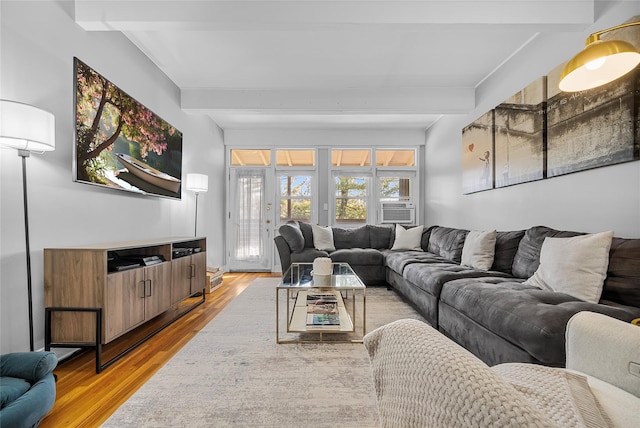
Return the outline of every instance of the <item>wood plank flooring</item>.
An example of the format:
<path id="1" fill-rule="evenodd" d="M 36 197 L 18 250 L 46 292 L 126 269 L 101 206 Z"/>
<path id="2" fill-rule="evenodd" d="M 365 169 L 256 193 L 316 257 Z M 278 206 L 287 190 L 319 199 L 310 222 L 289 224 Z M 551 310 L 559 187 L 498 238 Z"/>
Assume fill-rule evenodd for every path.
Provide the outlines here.
<path id="1" fill-rule="evenodd" d="M 179 319 L 152 338 L 99 374 L 95 374 L 95 352 L 88 351 L 60 364 L 54 372 L 57 376 L 57 397 L 53 408 L 40 424 L 40 428 L 57 427 L 95 427 L 101 424 L 123 403 L 155 373 L 229 303 L 255 279 L 259 277 L 279 277 L 279 274 L 263 273 L 225 273 L 223 279 L 223 285 L 212 293 L 207 295 L 204 303 Z M 131 333 L 105 347 L 102 362 L 130 346 L 152 328 L 157 327 L 163 321 L 160 317 L 139 330 Z"/>

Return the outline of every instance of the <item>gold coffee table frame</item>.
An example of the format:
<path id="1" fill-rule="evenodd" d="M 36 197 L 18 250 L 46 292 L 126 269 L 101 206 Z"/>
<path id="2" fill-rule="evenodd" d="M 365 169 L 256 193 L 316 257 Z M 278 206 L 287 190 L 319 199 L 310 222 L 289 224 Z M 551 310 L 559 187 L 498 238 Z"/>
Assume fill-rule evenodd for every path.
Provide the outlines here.
<path id="1" fill-rule="evenodd" d="M 324 334 L 345 334 L 345 338 L 333 337 L 328 341 L 335 342 L 362 343 L 366 330 L 366 287 L 355 273 L 348 263 L 332 263 L 333 272 L 329 282 L 316 283 L 311 273 L 313 267 L 313 263 L 292 263 L 288 270 L 284 274 L 282 280 L 276 287 L 276 340 L 277 344 L 312 342 L 325 342 Z M 340 325 L 332 326 L 309 326 L 306 322 L 307 309 L 306 304 L 307 293 L 312 290 L 322 292 L 334 292 L 338 298 L 338 306 Z M 286 333 L 298 333 L 302 335 L 318 335 L 317 339 L 309 338 L 303 338 L 289 339 L 281 337 L 280 324 L 281 308 L 286 308 Z M 361 298 L 362 304 L 362 311 L 357 311 L 357 301 Z M 281 294 L 286 295 L 286 304 L 281 305 Z"/>

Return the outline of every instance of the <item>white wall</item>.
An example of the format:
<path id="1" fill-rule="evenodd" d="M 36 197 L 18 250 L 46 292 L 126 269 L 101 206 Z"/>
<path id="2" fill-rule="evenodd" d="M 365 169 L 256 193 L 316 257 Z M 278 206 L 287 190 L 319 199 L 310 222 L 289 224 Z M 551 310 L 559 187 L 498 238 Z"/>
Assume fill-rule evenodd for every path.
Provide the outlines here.
<path id="1" fill-rule="evenodd" d="M 180 110 L 180 90 L 132 44 L 122 34 L 111 32 L 85 32 L 73 22 L 73 2 L 69 1 L 1 1 L 1 32 L 0 97 L 31 104 L 51 112 L 56 116 L 56 151 L 32 156 L 27 161 L 36 350 L 44 345 L 43 248 L 138 239 L 193 235 L 195 199 L 193 194 L 184 190 L 182 200 L 148 197 L 72 182 L 73 140 L 73 56 L 78 57 L 178 129 L 183 132 L 183 180 L 188 172 L 207 173 L 210 179 L 209 192 L 200 196 L 198 235 L 208 236 L 208 264 L 222 265 L 223 258 L 223 204 L 225 191 L 223 133 L 209 118 L 188 115 Z M 25 250 L 20 160 L 15 150 L 0 150 L 0 335 L 0 353 L 28 350 L 28 334 Z"/>
<path id="2" fill-rule="evenodd" d="M 462 195 L 461 168 L 462 145 L 461 129 L 472 121 L 539 77 L 570 58 L 584 46 L 584 40 L 590 33 L 619 24 L 640 13 L 640 2 L 599 2 L 596 9 L 597 22 L 582 35 L 559 33 L 551 37 L 538 37 L 509 62 L 477 88 L 477 108 L 467 116 L 451 116 L 441 119 L 426 134 L 425 224 L 466 228 L 508 230 L 543 225 L 564 230 L 591 232 L 613 230 L 616 236 L 640 238 L 640 161 L 605 167 L 529 183 L 467 195 Z"/>

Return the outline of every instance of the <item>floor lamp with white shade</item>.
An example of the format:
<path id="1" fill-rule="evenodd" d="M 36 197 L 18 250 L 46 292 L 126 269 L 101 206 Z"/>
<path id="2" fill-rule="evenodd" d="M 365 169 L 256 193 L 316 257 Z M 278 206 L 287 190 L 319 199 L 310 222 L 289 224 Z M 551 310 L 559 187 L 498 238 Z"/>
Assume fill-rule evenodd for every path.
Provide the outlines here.
<path id="1" fill-rule="evenodd" d="M 22 159 L 22 179 L 24 212 L 26 255 L 27 281 L 30 351 L 34 351 L 34 340 L 31 267 L 28 210 L 28 205 L 26 171 L 26 158 L 33 152 L 39 153 L 55 150 L 55 118 L 53 114 L 30 105 L 8 100 L 0 100 L 0 147 L 6 147 L 18 150 L 18 154 Z"/>
<path id="2" fill-rule="evenodd" d="M 186 189 L 195 193 L 196 198 L 195 213 L 195 217 L 194 236 L 197 236 L 197 227 L 198 205 L 198 197 L 199 193 L 206 193 L 208 190 L 208 176 L 204 174 L 193 173 L 189 173 L 187 176 L 186 185 Z"/>

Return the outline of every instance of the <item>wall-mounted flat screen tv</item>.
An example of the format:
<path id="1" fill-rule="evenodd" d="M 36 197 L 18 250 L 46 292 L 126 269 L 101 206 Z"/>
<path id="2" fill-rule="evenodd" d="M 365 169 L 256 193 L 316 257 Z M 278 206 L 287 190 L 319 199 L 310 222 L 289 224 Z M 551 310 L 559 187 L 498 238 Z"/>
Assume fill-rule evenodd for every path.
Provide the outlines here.
<path id="1" fill-rule="evenodd" d="M 75 78 L 75 150 L 74 177 L 77 182 L 86 183 L 145 194 L 180 199 L 181 195 L 182 160 L 182 133 L 119 88 L 79 59 L 74 58 Z"/>

